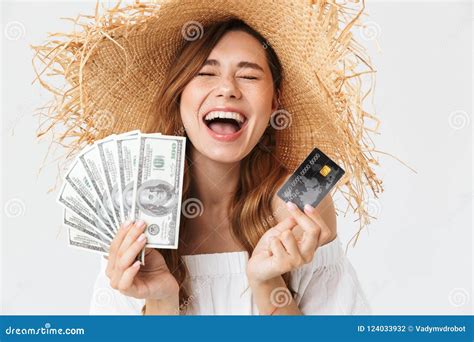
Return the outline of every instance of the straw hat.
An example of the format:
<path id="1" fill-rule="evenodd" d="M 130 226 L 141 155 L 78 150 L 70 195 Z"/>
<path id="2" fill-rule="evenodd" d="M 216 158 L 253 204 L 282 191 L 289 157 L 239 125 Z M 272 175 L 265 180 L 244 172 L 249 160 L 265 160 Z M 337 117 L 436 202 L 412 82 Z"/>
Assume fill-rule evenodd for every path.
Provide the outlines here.
<path id="1" fill-rule="evenodd" d="M 96 5 L 95 14 L 90 16 L 80 15 L 74 19 L 75 28 L 72 32 L 51 34 L 49 39 L 43 46 L 33 46 L 36 52 L 34 64 L 41 85 L 56 95 L 38 135 L 52 130 L 56 141 L 77 151 L 82 145 L 112 134 L 137 129 L 147 132 L 152 131 L 157 119 L 153 104 L 159 88 L 163 86 L 163 79 L 175 55 L 187 40 L 199 39 L 207 24 L 231 18 L 239 18 L 259 32 L 275 50 L 283 66 L 281 109 L 271 117 L 276 129 L 276 157 L 292 172 L 314 147 L 318 147 L 343 167 L 346 173 L 337 187 L 348 201 L 348 206 L 360 216 L 360 229 L 371 221 L 367 208 L 368 195 L 384 191 L 371 166 L 378 164 L 372 155 L 373 149 L 369 134 L 371 129 L 366 127 L 367 120 L 378 120 L 362 109 L 362 101 L 373 89 L 363 90 L 363 76 L 374 72 L 363 48 L 354 39 L 352 30 L 360 25 L 365 3 L 356 2 L 353 6 L 336 4 L 331 0 L 310 1 L 305 0 L 162 0 L 114 7 L 106 9 Z M 51 85 L 58 76 L 65 81 L 65 87 L 55 87 Z M 44 63 L 40 69 L 37 62 Z M 53 78 L 45 80 L 46 75 Z"/>

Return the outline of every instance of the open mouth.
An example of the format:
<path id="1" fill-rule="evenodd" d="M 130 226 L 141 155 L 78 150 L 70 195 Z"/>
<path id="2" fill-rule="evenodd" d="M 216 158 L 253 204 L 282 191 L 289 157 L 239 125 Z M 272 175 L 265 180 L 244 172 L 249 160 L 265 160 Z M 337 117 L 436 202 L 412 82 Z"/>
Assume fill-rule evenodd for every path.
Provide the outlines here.
<path id="1" fill-rule="evenodd" d="M 203 116 L 203 120 L 207 127 L 215 133 L 219 135 L 231 135 L 236 133 L 240 131 L 244 125 L 247 120 L 245 116 L 240 113 L 236 112 L 212 111 Z"/>

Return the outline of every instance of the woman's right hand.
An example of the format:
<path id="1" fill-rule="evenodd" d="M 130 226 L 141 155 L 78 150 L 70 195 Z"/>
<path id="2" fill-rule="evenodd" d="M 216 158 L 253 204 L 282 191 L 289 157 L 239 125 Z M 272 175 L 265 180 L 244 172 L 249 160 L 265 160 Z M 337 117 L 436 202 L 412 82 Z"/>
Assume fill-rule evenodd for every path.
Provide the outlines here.
<path id="1" fill-rule="evenodd" d="M 111 287 L 118 290 L 125 295 L 137 298 L 159 301 L 171 300 L 177 298 L 179 293 L 179 285 L 174 277 L 170 272 L 163 257 L 159 251 L 153 248 L 146 249 L 145 254 L 145 265 L 141 265 L 137 258 L 146 243 L 146 237 L 144 233 L 146 225 L 142 220 L 135 223 L 129 222 L 122 224 L 110 247 L 106 274 L 110 280 Z"/>

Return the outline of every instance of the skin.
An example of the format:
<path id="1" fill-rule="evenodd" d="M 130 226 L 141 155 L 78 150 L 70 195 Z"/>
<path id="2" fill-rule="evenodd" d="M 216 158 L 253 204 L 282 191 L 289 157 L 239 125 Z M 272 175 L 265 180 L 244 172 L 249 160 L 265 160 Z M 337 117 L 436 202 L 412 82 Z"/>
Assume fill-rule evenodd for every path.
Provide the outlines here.
<path id="1" fill-rule="evenodd" d="M 273 87 L 272 76 L 261 44 L 249 34 L 239 31 L 233 31 L 225 34 L 212 51 L 208 59 L 213 61 L 203 67 L 198 75 L 188 83 L 182 94 L 180 105 L 182 120 L 192 145 L 191 151 L 193 186 L 190 193 L 203 203 L 203 214 L 190 221 L 187 237 L 179 247 L 183 255 L 244 251 L 244 249 L 231 235 L 227 211 L 240 176 L 239 166 L 242 159 L 255 147 L 267 126 L 272 112 L 277 109 L 277 100 Z M 276 314 L 297 315 L 302 313 L 293 299 L 284 307 L 275 307 L 270 299 L 273 289 L 286 286 L 281 275 L 312 261 L 317 248 L 334 240 L 337 236 L 335 211 L 331 196 L 326 196 L 316 209 L 306 204 L 304 213 L 291 203 L 285 203 L 275 195 L 272 203 L 275 225 L 262 236 L 249 259 L 247 267 L 247 275 L 254 299 L 261 314 Z M 179 287 L 159 252 L 154 249 L 146 249 L 146 264 L 142 267 L 136 258 L 146 243 L 144 232 L 146 226 L 144 222 L 125 222 L 111 244 L 106 274 L 110 279 L 111 286 L 126 295 L 146 299 L 146 314 L 178 314 L 179 299 L 178 295 Z M 218 142 L 207 133 L 201 118 L 209 109 L 219 106 L 231 106 L 244 113 L 249 121 L 242 135 L 235 142 Z M 248 64 L 238 65 L 243 61 L 253 63 L 261 68 L 251 68 Z"/>

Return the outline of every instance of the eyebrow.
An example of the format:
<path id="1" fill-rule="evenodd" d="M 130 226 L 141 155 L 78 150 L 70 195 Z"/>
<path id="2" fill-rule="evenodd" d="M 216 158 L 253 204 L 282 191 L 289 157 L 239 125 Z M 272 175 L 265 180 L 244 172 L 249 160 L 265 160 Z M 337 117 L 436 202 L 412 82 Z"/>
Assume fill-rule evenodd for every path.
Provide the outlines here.
<path id="1" fill-rule="evenodd" d="M 242 61 L 237 64 L 238 69 L 239 68 L 250 68 L 264 72 L 263 68 L 258 64 L 256 63 L 246 61 Z M 220 64 L 217 60 L 213 59 L 207 59 L 203 65 L 204 66 L 208 65 L 213 66 L 220 66 Z"/>

